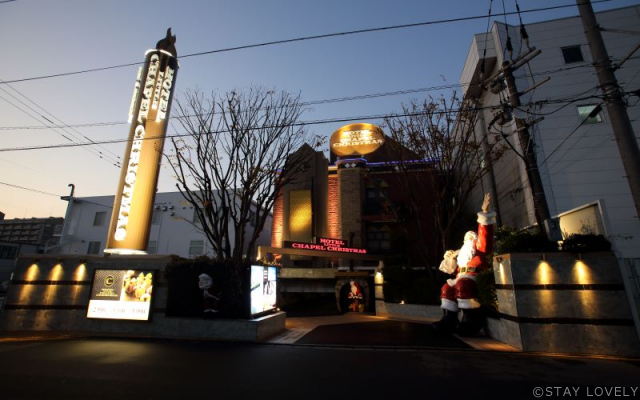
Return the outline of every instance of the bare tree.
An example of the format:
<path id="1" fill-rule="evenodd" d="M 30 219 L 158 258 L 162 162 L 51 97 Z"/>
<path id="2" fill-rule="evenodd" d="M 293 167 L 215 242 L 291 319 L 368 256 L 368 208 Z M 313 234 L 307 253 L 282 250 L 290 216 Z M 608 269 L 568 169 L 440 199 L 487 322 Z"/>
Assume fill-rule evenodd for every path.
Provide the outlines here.
<path id="1" fill-rule="evenodd" d="M 174 152 L 168 158 L 178 181 L 177 186 L 182 195 L 195 208 L 197 223 L 193 224 L 205 234 L 214 251 L 214 259 L 239 262 L 251 258 L 255 250 L 257 240 L 268 218 L 279 190 L 292 179 L 293 174 L 284 169 L 288 156 L 305 142 L 319 147 L 318 138 L 310 136 L 298 121 L 303 110 L 299 97 L 284 92 L 278 93 L 260 88 L 252 88 L 245 92 L 233 91 L 220 96 L 214 93 L 208 96 L 197 90 L 191 90 L 184 94 L 184 100 L 177 102 L 177 119 L 189 135 L 185 137 L 172 140 Z"/>
<path id="2" fill-rule="evenodd" d="M 476 139 L 475 129 L 478 109 L 474 106 L 461 102 L 454 93 L 450 100 L 429 98 L 421 102 L 414 101 L 408 106 L 404 105 L 402 114 L 386 118 L 385 123 L 392 138 L 400 146 L 395 146 L 398 160 L 396 167 L 400 173 L 401 186 L 407 201 L 405 213 L 408 214 L 406 220 L 413 224 L 414 234 L 424 241 L 426 228 L 420 217 L 428 206 L 433 214 L 438 235 L 438 248 L 442 252 L 451 246 L 452 234 L 458 218 L 463 216 L 466 203 L 473 189 L 490 169 L 491 163 L 501 156 L 506 149 L 501 145 L 483 146 L 484 137 Z M 427 173 L 416 178 L 416 156 L 426 167 Z M 432 196 L 427 199 L 417 197 L 416 185 L 420 185 Z M 423 253 L 425 261 L 433 257 Z"/>

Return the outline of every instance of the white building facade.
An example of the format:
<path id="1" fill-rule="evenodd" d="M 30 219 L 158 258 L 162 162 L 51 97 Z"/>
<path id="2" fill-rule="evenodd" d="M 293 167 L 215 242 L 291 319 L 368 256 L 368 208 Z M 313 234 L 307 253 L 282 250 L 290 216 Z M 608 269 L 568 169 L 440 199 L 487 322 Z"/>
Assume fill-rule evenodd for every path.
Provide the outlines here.
<path id="1" fill-rule="evenodd" d="M 551 217 L 557 218 L 563 236 L 574 233 L 597 233 L 608 238 L 619 263 L 637 326 L 640 307 L 640 223 L 611 123 L 593 64 L 593 60 L 580 16 L 526 24 L 530 46 L 542 52 L 513 71 L 522 106 L 517 108 L 499 107 L 509 103 L 509 92 L 500 78 L 503 62 L 515 60 L 530 51 L 519 27 L 495 22 L 490 31 L 475 35 L 461 77 L 465 100 L 476 103 L 481 109 L 476 129 L 476 138 L 491 143 L 508 141 L 513 149 L 492 166 L 492 171 L 484 177 L 469 205 L 476 208 L 481 202 L 482 191 L 493 193 L 500 223 L 513 228 L 527 228 L 536 224 L 534 202 L 524 161 L 516 153 L 525 154 L 519 139 L 515 119 L 520 119 L 529 126 L 531 140 L 528 145 L 533 147 Z M 639 42 L 640 5 L 595 13 L 607 50 L 613 64 L 625 58 Z M 614 73 L 627 102 L 627 109 L 636 137 L 640 130 L 640 107 L 638 93 L 640 86 L 640 54 L 636 53 Z M 497 118 L 502 110 L 510 110 L 513 118 Z M 603 109 L 591 118 L 586 118 L 600 104 Z M 512 58 L 507 50 L 508 36 L 513 47 Z"/>
<path id="2" fill-rule="evenodd" d="M 521 96 L 522 107 L 513 110 L 513 117 L 532 123 L 541 117 L 545 118 L 529 128 L 551 217 L 561 217 L 561 229 L 565 233 L 593 232 L 603 234 L 610 240 L 617 255 L 623 258 L 640 258 L 640 225 L 618 149 L 599 85 L 581 19 L 573 17 L 526 25 L 531 47 L 541 50 L 541 54 L 514 71 L 518 91 L 522 92 L 549 77 L 549 81 Z M 486 138 L 490 143 L 508 140 L 519 154 L 523 154 L 513 118 L 502 126 L 498 120 L 488 127 L 500 111 L 498 106 L 508 100 L 508 90 L 493 91 L 488 88 L 491 78 L 499 74 L 503 61 L 511 59 L 506 49 L 507 31 L 513 45 L 513 60 L 529 50 L 520 35 L 520 27 L 495 23 L 489 32 L 475 35 L 461 78 L 465 99 L 477 101 L 482 110 L 476 130 L 477 139 Z M 478 191 L 494 192 L 502 225 L 520 228 L 534 225 L 536 221 L 533 201 L 524 163 L 512 150 L 493 166 L 493 173 L 487 175 Z M 610 56 L 614 62 L 621 59 L 637 45 L 639 36 L 622 31 L 637 31 L 640 24 L 640 5 L 597 13 L 597 20 L 602 28 L 621 32 L 602 32 Z M 623 91 L 628 93 L 640 89 L 640 56 L 627 61 L 615 74 Z M 628 111 L 635 133 L 640 131 L 640 107 L 637 94 L 628 96 Z M 593 118 L 581 122 L 599 103 L 604 108 Z M 484 55 L 484 71 L 481 73 Z M 577 218 L 564 218 L 573 215 Z"/>
<path id="3" fill-rule="evenodd" d="M 198 229 L 199 223 L 193 206 L 186 201 L 179 192 L 156 193 L 150 234 L 147 251 L 150 254 L 172 254 L 187 258 L 192 258 L 200 256 L 215 256 L 214 252 L 205 235 Z M 111 215 L 114 196 L 91 197 L 73 198 L 70 203 L 59 247 L 55 251 L 61 254 L 92 254 L 103 255 Z M 271 231 L 272 219 L 270 216 L 260 236 L 257 245 L 269 245 L 271 238 Z M 230 242 L 233 243 L 234 232 L 230 232 Z"/>

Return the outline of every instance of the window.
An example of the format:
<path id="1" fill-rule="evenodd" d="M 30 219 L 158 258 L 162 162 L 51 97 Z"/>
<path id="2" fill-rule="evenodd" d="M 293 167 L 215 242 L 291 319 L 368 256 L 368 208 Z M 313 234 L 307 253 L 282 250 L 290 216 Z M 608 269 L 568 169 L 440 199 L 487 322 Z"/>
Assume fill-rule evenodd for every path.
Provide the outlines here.
<path id="1" fill-rule="evenodd" d="M 157 241 L 155 240 L 149 240 L 147 248 L 147 253 L 150 254 L 157 254 Z"/>
<path id="2" fill-rule="evenodd" d="M 189 256 L 196 257 L 196 256 L 200 256 L 204 254 L 204 241 L 202 240 L 191 240 L 190 243 L 189 252 Z"/>
<path id="3" fill-rule="evenodd" d="M 99 254 L 100 252 L 101 243 L 99 242 L 89 242 L 87 254 Z"/>
<path id="4" fill-rule="evenodd" d="M 249 213 L 248 217 L 249 221 L 249 225 L 252 227 L 255 227 L 256 225 L 256 215 L 257 215 L 255 211 L 250 210 Z"/>
<path id="5" fill-rule="evenodd" d="M 154 225 L 159 225 L 162 217 L 162 213 L 160 209 L 156 209 L 153 211 L 152 218 L 152 224 Z"/>
<path id="6" fill-rule="evenodd" d="M 571 46 L 561 48 L 561 49 L 565 64 L 581 62 L 585 61 L 582 52 L 580 44 L 579 45 Z"/>
<path id="7" fill-rule="evenodd" d="M 106 212 L 102 211 L 100 212 L 96 212 L 94 217 L 93 226 L 103 226 L 105 222 L 106 218 Z"/>
<path id="8" fill-rule="evenodd" d="M 593 112 L 597 105 L 582 105 L 577 107 L 579 118 L 579 122 L 583 124 L 594 124 L 603 122 L 602 114 L 601 112 L 601 108 L 595 116 L 589 117 L 589 115 Z"/>
<path id="9" fill-rule="evenodd" d="M 390 229 L 387 225 L 372 223 L 374 224 L 370 224 L 366 233 L 367 243 L 367 249 L 374 251 L 387 251 L 391 249 L 390 240 Z"/>
<path id="10" fill-rule="evenodd" d="M 201 224 L 201 222 L 198 215 L 197 211 L 194 207 L 193 214 L 191 222 L 195 224 Z"/>
<path id="11" fill-rule="evenodd" d="M 0 259 L 14 259 L 16 256 L 17 251 L 17 247 L 13 246 L 6 246 L 2 245 L 4 246 L 0 246 Z"/>

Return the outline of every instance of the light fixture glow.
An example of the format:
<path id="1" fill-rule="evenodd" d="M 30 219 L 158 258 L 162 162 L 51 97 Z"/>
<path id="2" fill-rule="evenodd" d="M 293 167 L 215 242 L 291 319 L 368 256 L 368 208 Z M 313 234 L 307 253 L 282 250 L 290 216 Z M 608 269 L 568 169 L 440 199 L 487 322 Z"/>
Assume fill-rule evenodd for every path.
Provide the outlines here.
<path id="1" fill-rule="evenodd" d="M 552 277 L 553 271 L 550 265 L 545 261 L 541 261 L 536 270 L 536 275 L 537 279 L 540 284 L 548 284 L 552 282 Z"/>
<path id="2" fill-rule="evenodd" d="M 27 270 L 25 274 L 25 280 L 28 281 L 34 281 L 39 276 L 40 272 L 38 265 L 34 262 Z"/>
<path id="3" fill-rule="evenodd" d="M 80 263 L 82 264 L 79 264 L 75 271 L 74 276 L 74 280 L 78 281 L 82 281 L 85 279 L 86 273 L 86 264 L 84 263 Z"/>
<path id="4" fill-rule="evenodd" d="M 576 279 L 576 283 L 581 284 L 586 284 L 591 283 L 591 272 L 589 268 L 585 263 L 581 261 L 577 261 L 574 265 L 574 278 Z"/>

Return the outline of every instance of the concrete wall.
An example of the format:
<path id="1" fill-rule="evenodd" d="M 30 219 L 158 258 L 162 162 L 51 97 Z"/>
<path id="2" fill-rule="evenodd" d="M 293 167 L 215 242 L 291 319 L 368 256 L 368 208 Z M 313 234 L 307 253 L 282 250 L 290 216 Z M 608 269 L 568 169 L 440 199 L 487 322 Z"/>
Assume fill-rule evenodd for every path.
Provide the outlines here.
<path id="1" fill-rule="evenodd" d="M 635 356 L 640 355 L 640 345 L 617 261 L 612 253 L 588 253 L 580 255 L 580 260 L 575 255 L 563 253 L 553 254 L 530 253 L 502 255 L 494 258 L 494 269 L 500 316 L 499 320 L 489 319 L 486 332 L 491 336 L 522 350 L 567 353 Z"/>
<path id="2" fill-rule="evenodd" d="M 8 293 L 0 319 L 0 331 L 62 331 L 99 332 L 158 337 L 189 337 L 222 340 L 261 341 L 285 329 L 285 313 L 278 313 L 251 320 L 236 320 L 216 319 L 212 320 L 166 317 L 165 312 L 167 301 L 167 283 L 161 271 L 175 256 L 134 256 L 118 257 L 37 255 L 18 258 L 13 280 Z M 88 304 L 95 269 L 154 270 L 159 272 L 154 278 L 152 308 L 150 321 L 136 321 L 87 319 Z"/>
<path id="3" fill-rule="evenodd" d="M 439 320 L 443 314 L 442 310 L 439 306 L 389 303 L 377 300 L 376 303 L 376 315 L 396 319 L 404 319 L 431 322 Z"/>

